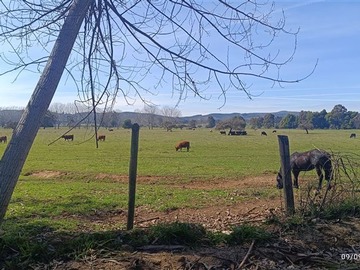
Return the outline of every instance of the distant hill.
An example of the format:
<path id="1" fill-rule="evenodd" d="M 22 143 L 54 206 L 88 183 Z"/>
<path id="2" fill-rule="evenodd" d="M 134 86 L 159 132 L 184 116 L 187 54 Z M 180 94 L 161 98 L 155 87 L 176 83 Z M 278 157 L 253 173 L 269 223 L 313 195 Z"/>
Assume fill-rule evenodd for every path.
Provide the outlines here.
<path id="1" fill-rule="evenodd" d="M 194 120 L 198 123 L 206 123 L 208 118 L 208 117 L 212 116 L 216 121 L 220 121 L 232 118 L 236 116 L 241 116 L 247 121 L 255 117 L 262 117 L 268 113 L 212 113 L 210 114 L 202 115 L 198 115 L 179 117 L 178 120 L 183 123 L 187 123 Z M 0 110 L 0 126 L 2 126 L 9 121 L 18 122 L 20 118 L 23 111 L 21 110 Z M 140 123 L 145 118 L 150 116 L 142 113 L 134 112 L 116 112 L 117 119 L 120 123 L 129 118 L 133 123 L 137 122 Z M 56 117 L 60 125 L 65 125 L 72 119 L 73 122 L 76 122 L 85 117 L 88 113 L 78 113 L 74 114 L 66 113 L 53 113 Z M 296 115 L 300 112 L 280 111 L 272 113 L 275 117 L 283 117 L 290 113 Z M 157 123 L 165 121 L 166 117 L 159 115 L 154 115 Z M 92 116 L 84 122 L 92 123 Z"/>
<path id="2" fill-rule="evenodd" d="M 232 118 L 236 116 L 240 116 L 244 118 L 247 122 L 248 121 L 252 118 L 257 117 L 264 117 L 264 116 L 269 113 L 210 113 L 212 114 L 202 115 L 197 115 L 191 116 L 181 117 L 180 116 L 181 120 L 188 121 L 195 120 L 201 122 L 206 122 L 207 118 L 211 116 L 217 121 L 220 121 Z M 299 115 L 299 112 L 289 111 L 280 111 L 278 112 L 274 112 L 270 113 L 272 114 L 276 117 L 278 117 L 282 118 L 288 114 Z"/>

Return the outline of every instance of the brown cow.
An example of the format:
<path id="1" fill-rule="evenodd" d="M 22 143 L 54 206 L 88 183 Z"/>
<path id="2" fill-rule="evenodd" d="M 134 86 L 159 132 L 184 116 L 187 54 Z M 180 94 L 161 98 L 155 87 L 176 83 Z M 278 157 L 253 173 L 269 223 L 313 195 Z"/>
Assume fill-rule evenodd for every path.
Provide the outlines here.
<path id="1" fill-rule="evenodd" d="M 69 140 L 73 141 L 74 139 L 74 135 L 64 135 L 60 138 L 64 138 L 65 141 L 69 141 Z"/>
<path id="2" fill-rule="evenodd" d="M 187 151 L 189 151 L 190 146 L 190 142 L 188 141 L 180 141 L 180 143 L 179 141 L 175 147 L 175 148 L 177 152 L 180 148 L 180 151 L 182 151 L 182 148 L 187 148 Z"/>
<path id="3" fill-rule="evenodd" d="M 0 143 L 3 142 L 3 143 L 7 143 L 7 136 L 1 136 L 0 139 Z"/>
<path id="4" fill-rule="evenodd" d="M 99 141 L 105 141 L 106 137 L 105 135 L 99 135 L 97 139 Z"/>

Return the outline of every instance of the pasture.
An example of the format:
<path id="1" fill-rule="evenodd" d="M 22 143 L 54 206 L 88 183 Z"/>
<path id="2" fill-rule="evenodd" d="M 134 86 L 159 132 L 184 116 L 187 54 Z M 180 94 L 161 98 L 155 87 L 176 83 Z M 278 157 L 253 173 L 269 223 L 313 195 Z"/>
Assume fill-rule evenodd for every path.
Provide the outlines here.
<path id="1" fill-rule="evenodd" d="M 242 222 L 257 219 L 282 206 L 281 191 L 276 189 L 276 174 L 280 165 L 277 134 L 289 135 L 290 151 L 304 151 L 314 148 L 321 148 L 333 153 L 350 154 L 358 157 L 360 153 L 358 139 L 349 139 L 350 130 L 312 130 L 308 135 L 302 130 L 278 130 L 276 134 L 266 129 L 267 136 L 261 136 L 261 130 L 247 130 L 248 136 L 235 136 L 221 135 L 219 131 L 204 129 L 167 131 L 162 129 L 154 129 L 140 128 L 137 192 L 136 197 L 135 228 L 150 226 L 157 223 L 181 221 L 201 224 L 207 228 L 222 231 Z M 100 130 L 99 134 L 106 135 L 106 141 L 99 141 L 99 149 L 95 149 L 95 139 L 87 140 L 92 136 L 91 131 L 84 129 L 73 129 L 74 141 L 59 140 L 52 144 L 48 145 L 64 133 L 67 129 L 40 129 L 24 167 L 12 198 L 5 220 L 0 227 L 0 234 L 4 242 L 0 246 L 12 247 L 19 261 L 36 257 L 37 250 L 47 249 L 44 238 L 51 242 L 81 233 L 87 233 L 83 245 L 86 251 L 95 244 L 87 241 L 92 233 L 103 232 L 102 241 L 107 237 L 108 233 L 126 228 L 126 216 L 128 197 L 128 177 L 131 134 L 129 130 L 120 129 L 112 131 Z M 305 179 L 310 179 L 316 187 L 316 172 L 300 173 L 300 188 L 306 189 Z M 78 246 L 70 241 L 58 251 L 78 255 Z M 175 151 L 175 144 L 182 140 L 188 140 L 191 144 L 190 151 Z M 0 129 L 0 135 L 11 136 L 11 131 Z M 5 150 L 6 144 L 0 144 L 0 155 Z M 30 245 L 28 239 L 35 239 Z"/>
<path id="2" fill-rule="evenodd" d="M 277 134 L 289 135 L 290 151 L 303 151 L 314 148 L 320 148 L 333 152 L 360 154 L 358 139 L 349 139 L 349 135 L 353 131 L 343 130 L 314 130 L 307 134 L 302 130 L 280 130 L 276 133 L 266 130 L 268 136 L 261 136 L 261 130 L 248 130 L 247 136 L 233 136 L 221 135 L 216 129 L 211 132 L 207 129 L 166 131 L 162 129 L 150 130 L 144 127 L 140 131 L 138 170 L 138 179 L 136 205 L 159 211 L 165 211 L 172 209 L 209 207 L 220 205 L 231 205 L 237 201 L 252 201 L 254 194 L 261 198 L 268 199 L 278 197 L 275 178 L 280 165 Z M 95 212 L 126 211 L 128 196 L 127 187 L 131 131 L 122 129 L 112 131 L 100 130 L 99 134 L 106 135 L 107 141 L 98 143 L 100 148 L 96 149 L 94 139 L 88 140 L 92 133 L 85 129 L 77 129 L 70 133 L 75 137 L 74 141 L 65 141 L 61 139 L 49 146 L 52 141 L 61 136 L 65 129 L 40 129 L 24 167 L 6 217 L 10 221 L 14 218 L 18 219 L 34 217 L 57 223 L 59 215 L 90 215 Z M 189 140 L 191 144 L 190 151 L 175 151 L 175 143 L 181 140 Z M 72 223 L 76 225 L 80 220 L 68 218 L 64 230 Z M 317 178 L 313 170 L 306 175 L 311 178 Z M 0 154 L 4 151 L 6 144 L 0 144 Z M 1 134 L 12 135 L 8 130 L 1 130 Z M 120 228 L 125 224 L 117 224 Z M 304 177 L 301 173 L 300 179 Z"/>

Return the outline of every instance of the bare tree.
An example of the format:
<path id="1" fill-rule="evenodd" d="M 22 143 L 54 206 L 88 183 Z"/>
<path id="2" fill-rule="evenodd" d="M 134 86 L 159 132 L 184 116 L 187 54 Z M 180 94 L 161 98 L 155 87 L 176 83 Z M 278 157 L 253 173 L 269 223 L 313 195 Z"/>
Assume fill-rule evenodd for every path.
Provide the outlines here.
<path id="1" fill-rule="evenodd" d="M 141 110 L 142 116 L 146 125 L 147 125 L 149 129 L 153 129 L 153 128 L 156 124 L 156 115 L 159 114 L 159 110 L 157 106 L 145 104 L 143 109 Z"/>
<path id="2" fill-rule="evenodd" d="M 178 119 L 181 115 L 181 111 L 177 108 L 175 107 L 165 106 L 161 109 L 161 113 L 164 117 L 164 119 L 163 126 L 168 130 L 166 131 L 171 131 L 173 127 L 175 127 L 176 124 Z"/>
<path id="3" fill-rule="evenodd" d="M 92 109 L 96 126 L 96 107 L 102 106 L 111 108 L 120 92 L 129 104 L 137 97 L 146 102 L 144 93 L 157 93 L 157 89 L 166 84 L 181 102 L 190 94 L 206 99 L 211 98 L 206 92 L 210 85 L 213 90 L 215 83 L 219 90 L 218 94 L 226 103 L 226 92 L 233 89 L 243 91 L 251 98 L 249 86 L 258 79 L 268 80 L 272 83 L 293 83 L 305 79 L 312 71 L 301 78 L 283 79 L 280 69 L 292 60 L 296 50 L 298 32 L 289 32 L 285 27 L 285 16 L 274 12 L 274 6 L 253 1 L 232 1 L 161 0 L 157 1 L 143 0 L 124 1 L 120 0 L 61 0 L 27 1 L 9 0 L 0 2 L 0 42 L 10 53 L 0 53 L 0 60 L 11 66 L 0 74 L 15 72 L 17 76 L 26 71 L 43 71 L 38 84 L 5 152 L 0 165 L 0 220 L 2 219 L 21 170 L 38 129 L 41 120 L 48 108 L 64 69 L 68 78 L 73 82 L 78 91 L 79 101 Z M 289 54 L 283 53 L 276 47 L 277 43 L 273 41 L 278 37 L 288 37 L 293 48 Z M 157 81 L 146 81 L 148 77 L 155 78 Z"/>

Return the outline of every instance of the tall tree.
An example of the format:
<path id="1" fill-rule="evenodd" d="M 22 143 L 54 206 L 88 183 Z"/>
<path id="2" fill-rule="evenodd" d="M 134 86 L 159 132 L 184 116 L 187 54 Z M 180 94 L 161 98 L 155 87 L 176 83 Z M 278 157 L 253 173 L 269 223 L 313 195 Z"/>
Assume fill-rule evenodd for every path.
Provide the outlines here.
<path id="1" fill-rule="evenodd" d="M 149 129 L 153 129 L 154 126 L 156 126 L 156 116 L 159 112 L 158 106 L 145 104 L 141 112 L 142 113 L 142 117 L 144 121 L 145 125 L 147 125 Z"/>
<path id="2" fill-rule="evenodd" d="M 279 128 L 291 129 L 296 128 L 297 128 L 298 124 L 298 120 L 296 116 L 292 114 L 287 114 L 287 115 L 283 117 L 279 124 Z"/>
<path id="3" fill-rule="evenodd" d="M 250 119 L 249 123 L 251 127 L 255 129 L 260 128 L 264 125 L 263 124 L 264 118 L 262 117 L 254 117 Z"/>
<path id="4" fill-rule="evenodd" d="M 63 27 L 55 44 L 46 66 L 43 72 L 32 96 L 16 128 L 13 133 L 11 140 L 6 149 L 1 160 L 0 167 L 0 222 L 3 219 L 19 176 L 40 125 L 42 119 L 46 113 L 61 77 L 67 61 L 87 10 L 92 2 L 91 0 L 75 0 L 67 11 L 67 15 Z"/>
<path id="5" fill-rule="evenodd" d="M 326 118 L 330 125 L 330 128 L 335 129 L 339 129 L 343 126 L 341 125 L 345 125 L 345 121 L 347 113 L 347 108 L 344 106 L 340 104 L 336 105 L 335 105 L 331 112 L 326 115 Z"/>
<path id="6" fill-rule="evenodd" d="M 211 128 L 215 127 L 216 123 L 216 121 L 213 116 L 208 116 L 207 121 L 206 128 Z"/>
<path id="7" fill-rule="evenodd" d="M 305 130 L 308 135 L 308 129 L 313 129 L 314 127 L 312 122 L 313 120 L 313 113 L 310 111 L 301 111 L 299 115 L 298 116 L 298 127 Z"/>
<path id="8" fill-rule="evenodd" d="M 244 130 L 246 126 L 246 120 L 241 116 L 236 116 L 232 118 L 224 120 L 218 122 L 216 126 L 216 129 L 229 129 L 240 130 Z"/>
<path id="9" fill-rule="evenodd" d="M 315 129 L 325 129 L 329 128 L 329 123 L 326 118 L 327 112 L 325 109 L 319 112 L 314 112 L 313 114 L 313 118 L 312 122 Z"/>
<path id="10" fill-rule="evenodd" d="M 38 129 L 41 118 L 45 115 L 65 67 L 67 74 L 78 90 L 79 101 L 92 108 L 95 126 L 97 122 L 96 106 L 110 106 L 110 111 L 120 92 L 129 104 L 136 97 L 146 102 L 144 95 L 149 92 L 156 93 L 158 88 L 169 81 L 173 93 L 177 93 L 179 102 L 185 99 L 189 92 L 200 98 L 208 98 L 205 91 L 215 83 L 224 102 L 228 90 L 243 90 L 250 98 L 249 86 L 257 79 L 267 80 L 271 83 L 295 83 L 311 75 L 312 71 L 301 78 L 283 79 L 280 70 L 293 59 L 296 49 L 298 33 L 285 30 L 285 18 L 283 14 L 274 12 L 273 6 L 255 1 L 177 1 L 161 0 L 157 1 L 87 0 L 74 0 L 30 1 L 7 0 L 0 3 L 0 42 L 11 52 L 7 54 L 0 54 L 0 60 L 14 66 L 0 73 L 44 70 L 27 107 L 4 154 L 0 166 L 0 221 L 3 217 L 16 182 Z M 293 50 L 283 50 L 290 53 L 280 53 L 275 40 L 279 37 L 288 39 L 293 45 Z M 151 81 L 153 88 L 145 78 L 149 75 L 158 79 L 158 83 Z M 66 62 L 72 49 L 71 61 Z M 76 49 L 72 50 L 77 35 Z"/>
<path id="11" fill-rule="evenodd" d="M 266 128 L 271 128 L 275 127 L 275 118 L 274 114 L 268 113 L 264 115 L 263 122 L 263 127 Z"/>

